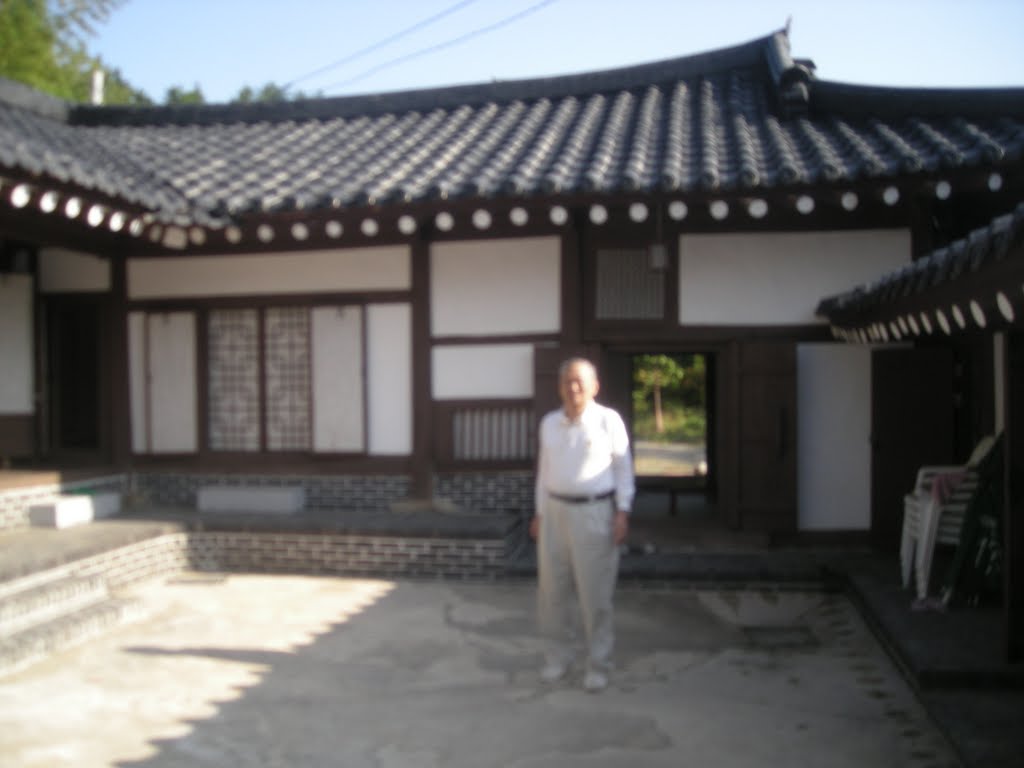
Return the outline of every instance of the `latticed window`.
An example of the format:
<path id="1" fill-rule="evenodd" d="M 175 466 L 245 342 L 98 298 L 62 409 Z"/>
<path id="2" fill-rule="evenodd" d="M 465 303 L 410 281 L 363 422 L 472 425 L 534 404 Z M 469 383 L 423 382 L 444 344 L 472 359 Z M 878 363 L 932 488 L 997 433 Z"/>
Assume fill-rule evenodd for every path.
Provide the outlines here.
<path id="1" fill-rule="evenodd" d="M 304 308 L 267 309 L 265 316 L 264 360 L 267 442 L 268 450 L 307 450 L 310 445 L 310 319 L 308 310 Z"/>
<path id="2" fill-rule="evenodd" d="M 665 287 L 665 272 L 651 268 L 647 249 L 599 249 L 596 256 L 596 280 L 595 317 L 599 320 L 660 320 L 664 317 Z"/>
<path id="3" fill-rule="evenodd" d="M 218 310 L 210 312 L 208 325 L 209 373 L 209 442 L 211 450 L 228 451 L 260 451 L 261 436 L 265 435 L 266 449 L 272 451 L 309 450 L 311 441 L 310 371 L 310 320 L 308 308 L 270 308 L 264 310 L 248 309 Z"/>
<path id="4" fill-rule="evenodd" d="M 227 451 L 257 451 L 260 447 L 260 415 L 258 325 L 259 317 L 256 310 L 217 310 L 210 313 L 208 327 L 209 369 L 209 440 L 211 449 Z"/>

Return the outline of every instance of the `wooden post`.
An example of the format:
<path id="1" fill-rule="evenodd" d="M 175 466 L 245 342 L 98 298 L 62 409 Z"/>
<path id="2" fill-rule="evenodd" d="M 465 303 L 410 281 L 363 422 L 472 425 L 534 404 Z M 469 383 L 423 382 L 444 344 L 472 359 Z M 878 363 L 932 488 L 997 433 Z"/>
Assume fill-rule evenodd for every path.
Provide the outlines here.
<path id="1" fill-rule="evenodd" d="M 1006 360 L 1004 377 L 1005 385 L 1003 393 L 1006 423 L 1004 435 L 1005 447 L 1004 497 L 1004 546 L 1003 557 L 1004 579 L 1004 604 L 1006 661 L 1011 662 L 1024 661 L 1024 399 L 1020 396 L 1024 391 L 1024 332 L 1013 331 L 1006 334 Z"/>
<path id="2" fill-rule="evenodd" d="M 431 387 L 430 276 L 430 245 L 425 233 L 415 239 L 411 248 L 412 279 L 412 356 L 413 402 L 413 448 L 410 497 L 416 501 L 429 502 L 434 498 L 433 477 L 434 468 L 432 442 L 433 426 L 433 411 Z"/>
<path id="3" fill-rule="evenodd" d="M 129 357 L 127 323 L 127 295 L 126 258 L 118 253 L 110 256 L 111 286 L 109 308 L 107 317 L 110 349 L 110 369 L 111 437 L 110 456 L 112 464 L 121 471 L 130 471 L 132 450 L 131 446 Z"/>

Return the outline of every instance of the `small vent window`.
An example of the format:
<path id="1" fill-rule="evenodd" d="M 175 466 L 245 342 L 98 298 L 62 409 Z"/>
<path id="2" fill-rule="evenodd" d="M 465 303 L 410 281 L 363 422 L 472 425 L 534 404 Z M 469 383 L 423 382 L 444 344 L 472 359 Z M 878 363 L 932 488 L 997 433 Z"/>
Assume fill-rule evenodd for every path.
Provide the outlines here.
<path id="1" fill-rule="evenodd" d="M 651 269 L 646 249 L 602 249 L 597 252 L 597 262 L 595 316 L 597 320 L 661 320 L 664 315 L 664 285 L 665 275 L 663 271 Z"/>
<path id="2" fill-rule="evenodd" d="M 536 438 L 532 412 L 529 407 L 460 408 L 454 412 L 452 420 L 453 442 L 453 458 L 457 461 L 478 461 L 495 460 L 512 461 L 533 459 Z"/>

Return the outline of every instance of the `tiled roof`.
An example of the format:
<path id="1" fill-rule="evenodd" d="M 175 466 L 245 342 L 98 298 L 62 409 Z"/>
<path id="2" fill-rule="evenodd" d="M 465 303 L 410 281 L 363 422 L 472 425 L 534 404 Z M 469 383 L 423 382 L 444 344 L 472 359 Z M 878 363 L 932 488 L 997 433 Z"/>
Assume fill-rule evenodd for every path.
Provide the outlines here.
<path id="1" fill-rule="evenodd" d="M 811 65 L 792 59 L 785 32 L 732 48 L 640 66 L 571 76 L 365 96 L 266 104 L 135 108 L 68 105 L 43 98 L 10 97 L 10 88 L 0 90 L 0 174 L 15 179 L 50 178 L 139 206 L 169 221 L 204 223 L 227 220 L 249 213 L 416 203 L 440 199 L 517 198 L 555 195 L 767 193 L 773 189 L 821 184 L 840 184 L 1016 162 L 1024 158 L 1024 89 L 940 91 L 868 88 L 817 81 Z"/>
<path id="2" fill-rule="evenodd" d="M 966 285 L 973 276 L 1002 267 L 992 284 L 1004 294 L 997 303 L 995 296 L 983 296 L 972 293 L 974 286 L 963 292 L 967 299 L 991 305 L 1003 304 L 998 308 L 1006 316 L 1005 306 L 1010 306 L 1011 322 L 1021 313 L 1011 309 L 1018 302 L 1024 276 L 1024 201 L 1013 210 L 992 220 L 989 224 L 971 231 L 968 235 L 870 283 L 821 301 L 816 312 L 841 328 L 860 328 L 872 326 L 904 313 L 906 304 L 928 305 L 927 296 L 938 293 L 948 301 L 950 293 L 948 289 L 958 283 Z M 1009 278 L 1011 270 L 1006 267 L 1013 267 L 1019 279 L 1014 281 Z"/>

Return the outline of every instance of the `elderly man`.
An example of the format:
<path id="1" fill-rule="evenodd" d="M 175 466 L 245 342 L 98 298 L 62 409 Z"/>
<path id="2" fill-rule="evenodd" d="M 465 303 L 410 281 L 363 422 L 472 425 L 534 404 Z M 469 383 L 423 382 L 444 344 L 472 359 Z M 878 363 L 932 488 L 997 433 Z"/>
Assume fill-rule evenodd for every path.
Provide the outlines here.
<path id="1" fill-rule="evenodd" d="M 535 496 L 535 513 L 530 525 L 530 535 L 537 540 L 539 619 L 549 644 L 540 678 L 550 684 L 564 677 L 573 662 L 575 637 L 571 600 L 574 592 L 578 599 L 587 653 L 583 684 L 587 691 L 596 692 L 607 687 L 614 641 L 613 598 L 618 569 L 619 545 L 625 540 L 635 487 L 627 430 L 618 412 L 594 402 L 600 386 L 594 365 L 585 359 L 573 358 L 562 364 L 559 373 L 559 391 L 564 407 L 547 414 L 541 421 Z"/>

